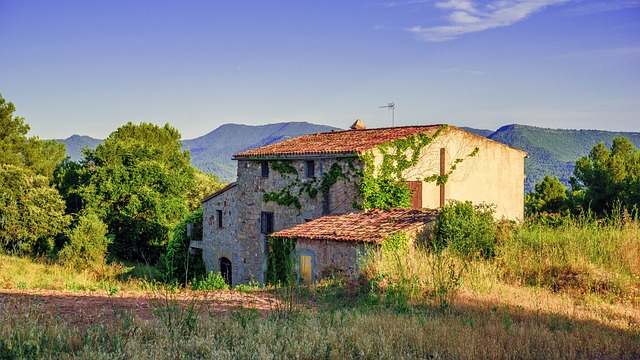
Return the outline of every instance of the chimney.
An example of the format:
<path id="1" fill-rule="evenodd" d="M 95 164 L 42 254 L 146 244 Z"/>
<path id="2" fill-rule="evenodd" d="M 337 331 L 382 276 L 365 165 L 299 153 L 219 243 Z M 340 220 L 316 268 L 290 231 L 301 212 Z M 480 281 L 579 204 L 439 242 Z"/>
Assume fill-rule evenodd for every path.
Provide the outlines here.
<path id="1" fill-rule="evenodd" d="M 364 123 L 361 119 L 357 119 L 351 126 L 350 129 L 355 130 L 361 130 L 366 129 L 366 127 Z"/>

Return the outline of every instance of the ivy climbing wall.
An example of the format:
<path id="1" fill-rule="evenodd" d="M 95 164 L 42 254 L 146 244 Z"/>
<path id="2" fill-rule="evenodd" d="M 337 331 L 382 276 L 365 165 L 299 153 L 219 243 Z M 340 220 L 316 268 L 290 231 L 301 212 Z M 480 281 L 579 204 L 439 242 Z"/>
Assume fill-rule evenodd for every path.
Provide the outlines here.
<path id="1" fill-rule="evenodd" d="M 243 282 L 253 279 L 264 282 L 266 243 L 266 235 L 261 232 L 261 213 L 266 212 L 273 214 L 273 231 L 279 231 L 331 213 L 359 212 L 358 208 L 354 208 L 354 199 L 357 204 L 356 169 L 362 165 L 356 158 L 324 158 L 314 160 L 314 178 L 307 178 L 305 168 L 307 159 L 287 160 L 274 160 L 262 159 L 238 161 L 238 178 L 237 182 L 238 192 L 237 208 L 238 214 L 237 240 L 241 250 L 240 263 L 233 268 Z M 262 161 L 269 161 L 269 177 L 262 177 Z"/>

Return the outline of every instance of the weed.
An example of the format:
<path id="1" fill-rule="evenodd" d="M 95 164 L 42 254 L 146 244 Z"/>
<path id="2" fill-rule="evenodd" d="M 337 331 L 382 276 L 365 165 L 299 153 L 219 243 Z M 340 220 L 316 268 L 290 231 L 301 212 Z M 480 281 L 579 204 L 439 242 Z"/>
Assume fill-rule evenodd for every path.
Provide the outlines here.
<path id="1" fill-rule="evenodd" d="M 209 272 L 206 277 L 196 281 L 195 284 L 192 284 L 192 288 L 195 290 L 209 291 L 216 290 L 225 290 L 229 288 L 229 285 L 226 283 L 224 278 L 220 272 Z"/>

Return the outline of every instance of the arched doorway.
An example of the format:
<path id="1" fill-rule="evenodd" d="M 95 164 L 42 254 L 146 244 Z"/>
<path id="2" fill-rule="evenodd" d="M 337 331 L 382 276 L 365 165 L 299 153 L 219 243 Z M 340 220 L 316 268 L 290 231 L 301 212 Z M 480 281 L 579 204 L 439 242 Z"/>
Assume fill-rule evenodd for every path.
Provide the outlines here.
<path id="1" fill-rule="evenodd" d="M 232 286 L 232 265 L 231 261 L 227 258 L 222 256 L 219 260 L 219 264 L 220 272 L 226 283 L 230 286 Z"/>

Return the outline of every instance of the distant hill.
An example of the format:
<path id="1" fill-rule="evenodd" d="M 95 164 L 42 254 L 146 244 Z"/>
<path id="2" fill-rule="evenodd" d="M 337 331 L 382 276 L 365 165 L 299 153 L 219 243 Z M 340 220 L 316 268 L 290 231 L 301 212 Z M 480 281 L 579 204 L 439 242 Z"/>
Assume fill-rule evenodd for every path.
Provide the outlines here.
<path id="1" fill-rule="evenodd" d="M 579 158 L 588 154 L 595 145 L 602 141 L 609 149 L 615 137 L 626 137 L 640 150 L 640 132 L 614 132 L 598 130 L 576 130 L 552 129 L 513 124 L 502 127 L 486 137 L 491 139 L 528 152 L 529 157 L 525 161 L 525 172 L 526 176 L 525 191 L 533 191 L 535 184 L 541 181 L 545 175 L 555 176 L 568 186 L 569 180 L 575 166 L 575 161 Z"/>
<path id="2" fill-rule="evenodd" d="M 99 144 L 103 143 L 103 140 L 98 139 L 87 136 L 73 135 L 66 139 L 56 139 L 57 141 L 65 144 L 66 150 L 71 160 L 76 162 L 80 161 L 83 157 L 82 150 L 86 147 L 91 149 L 95 149 Z"/>
<path id="3" fill-rule="evenodd" d="M 467 127 L 458 127 L 460 128 L 470 132 L 481 136 L 488 137 L 492 134 L 495 132 L 493 130 L 483 129 L 478 129 Z"/>
<path id="4" fill-rule="evenodd" d="M 201 137 L 183 141 L 183 148 L 191 151 L 191 161 L 194 166 L 206 172 L 215 174 L 225 181 L 235 181 L 237 170 L 236 162 L 231 159 L 233 155 L 242 151 L 279 142 L 302 135 L 321 132 L 327 132 L 337 128 L 323 125 L 318 125 L 305 122 L 289 122 L 255 126 L 232 124 L 226 124 Z"/>
<path id="5" fill-rule="evenodd" d="M 323 125 L 318 125 L 305 122 L 289 122 L 255 126 L 232 124 L 225 124 L 205 135 L 194 139 L 183 140 L 183 149 L 191 151 L 191 163 L 197 168 L 205 172 L 215 174 L 225 181 L 235 181 L 237 170 L 236 163 L 232 159 L 233 155 L 242 151 L 278 142 L 302 135 L 321 132 L 327 132 L 337 128 Z M 86 136 L 74 135 L 66 139 L 57 141 L 64 143 L 71 160 L 78 161 L 82 159 L 82 148 L 87 147 L 94 149 L 104 141 Z"/>
<path id="6" fill-rule="evenodd" d="M 501 127 L 496 131 L 461 127 L 471 132 L 528 152 L 529 157 L 525 161 L 525 191 L 533 191 L 535 184 L 539 182 L 547 175 L 558 177 L 567 187 L 577 159 L 588 154 L 597 143 L 602 142 L 609 148 L 616 136 L 625 136 L 640 150 L 640 132 L 614 132 L 598 130 L 576 130 L 550 129 L 514 124 Z M 256 126 L 233 124 L 225 124 L 205 135 L 194 139 L 183 140 L 183 148 L 191 151 L 191 161 L 194 166 L 206 172 L 215 174 L 225 181 L 235 181 L 237 169 L 235 161 L 231 160 L 233 155 L 242 151 L 270 144 L 306 134 L 332 131 L 334 127 L 312 124 L 305 122 L 289 122 Z M 81 148 L 88 147 L 93 149 L 103 141 L 86 136 L 74 135 L 66 139 L 57 141 L 65 143 L 68 153 L 73 161 L 79 161 L 82 157 Z"/>

